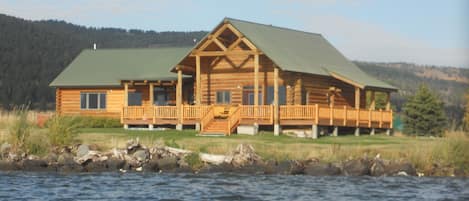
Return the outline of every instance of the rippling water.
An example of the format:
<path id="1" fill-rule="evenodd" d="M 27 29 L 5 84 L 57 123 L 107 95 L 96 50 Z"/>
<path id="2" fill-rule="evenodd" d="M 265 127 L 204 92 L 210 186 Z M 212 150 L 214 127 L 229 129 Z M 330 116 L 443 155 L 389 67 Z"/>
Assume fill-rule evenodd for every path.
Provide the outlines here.
<path id="1" fill-rule="evenodd" d="M 11 173 L 0 172 L 0 200 L 469 200 L 469 180 L 461 178 L 427 178 L 405 177 L 327 177 L 260 175 L 217 174 L 204 174 L 200 175 L 186 174 L 129 173 L 125 174 L 113 173 L 66 174 L 11 172 Z"/>

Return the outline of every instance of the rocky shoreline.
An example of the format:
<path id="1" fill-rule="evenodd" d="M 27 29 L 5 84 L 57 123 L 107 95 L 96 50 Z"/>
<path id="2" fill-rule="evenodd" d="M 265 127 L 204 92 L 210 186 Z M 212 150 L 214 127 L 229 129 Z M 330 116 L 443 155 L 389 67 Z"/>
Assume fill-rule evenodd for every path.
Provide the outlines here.
<path id="1" fill-rule="evenodd" d="M 301 161 L 291 160 L 279 161 L 263 160 L 255 151 L 251 145 L 241 144 L 231 153 L 224 155 L 217 155 L 202 153 L 196 153 L 186 150 L 163 146 L 156 146 L 149 148 L 142 145 L 136 140 L 131 140 L 123 150 L 115 148 L 106 152 L 99 152 L 97 147 L 83 144 L 71 147 L 66 147 L 58 151 L 54 151 L 42 157 L 11 152 L 8 146 L 2 145 L 0 160 L 0 171 L 31 171 L 72 173 L 83 172 L 129 172 L 190 173 L 200 174 L 221 172 L 247 174 L 300 175 L 325 176 L 433 176 L 417 172 L 416 168 L 411 163 L 404 161 L 394 161 L 382 159 L 378 156 L 371 158 L 365 157 L 332 163 L 314 159 Z M 446 176 L 464 176 L 463 171 L 448 172 Z"/>

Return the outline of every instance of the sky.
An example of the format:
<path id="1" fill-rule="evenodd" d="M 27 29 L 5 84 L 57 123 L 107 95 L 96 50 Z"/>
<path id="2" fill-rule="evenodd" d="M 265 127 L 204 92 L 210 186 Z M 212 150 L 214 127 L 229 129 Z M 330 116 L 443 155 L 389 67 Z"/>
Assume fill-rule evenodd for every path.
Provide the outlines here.
<path id="1" fill-rule="evenodd" d="M 139 29 L 159 31 L 210 31 L 225 17 L 233 18 L 285 27 L 315 33 L 320 33 L 348 58 L 353 60 L 387 62 L 409 62 L 427 65 L 451 66 L 469 68 L 469 0 L 327 0 L 242 0 L 232 1 L 210 0 L 59 0 L 0 0 L 0 13 L 33 20 L 52 19 L 62 20 L 76 24 L 95 27 L 113 27 L 129 29 Z"/>

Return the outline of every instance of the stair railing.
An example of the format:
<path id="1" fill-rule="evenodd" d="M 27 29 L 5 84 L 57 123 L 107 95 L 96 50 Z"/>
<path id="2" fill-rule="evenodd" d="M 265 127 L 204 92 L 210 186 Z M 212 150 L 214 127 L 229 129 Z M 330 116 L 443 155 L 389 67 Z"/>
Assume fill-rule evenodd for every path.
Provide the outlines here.
<path id="1" fill-rule="evenodd" d="M 229 135 L 231 135 L 233 127 L 234 127 L 239 123 L 240 115 L 241 115 L 241 111 L 240 107 L 237 107 L 233 113 L 229 116 L 227 120 L 228 123 L 227 128 L 227 132 L 225 132 Z"/>
<path id="2" fill-rule="evenodd" d="M 213 106 L 211 106 L 205 115 L 205 116 L 202 117 L 200 121 L 200 126 L 201 131 L 204 131 L 209 122 L 210 122 L 214 119 L 215 115 L 214 111 Z"/>

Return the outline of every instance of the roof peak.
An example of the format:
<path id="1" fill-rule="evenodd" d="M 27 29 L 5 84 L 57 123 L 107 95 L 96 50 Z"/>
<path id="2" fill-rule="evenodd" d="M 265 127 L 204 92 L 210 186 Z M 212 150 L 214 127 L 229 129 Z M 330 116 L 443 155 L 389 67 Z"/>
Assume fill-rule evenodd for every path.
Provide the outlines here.
<path id="1" fill-rule="evenodd" d="M 237 21 L 245 23 L 247 23 L 264 26 L 272 28 L 282 29 L 285 30 L 299 32 L 307 34 L 315 35 L 320 36 L 322 37 L 323 36 L 319 33 L 315 33 L 302 30 L 295 29 L 284 27 L 277 26 L 270 24 L 266 24 L 250 21 L 237 19 L 235 18 L 225 17 L 224 20 L 233 21 Z"/>

